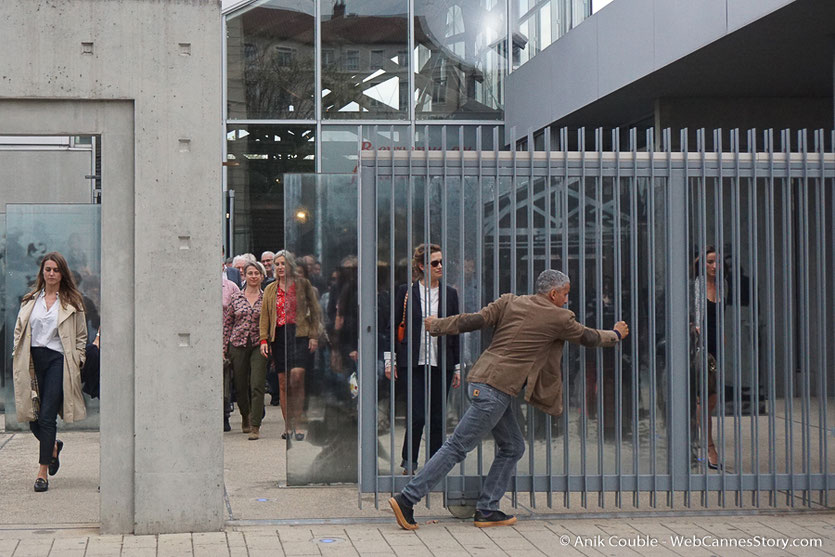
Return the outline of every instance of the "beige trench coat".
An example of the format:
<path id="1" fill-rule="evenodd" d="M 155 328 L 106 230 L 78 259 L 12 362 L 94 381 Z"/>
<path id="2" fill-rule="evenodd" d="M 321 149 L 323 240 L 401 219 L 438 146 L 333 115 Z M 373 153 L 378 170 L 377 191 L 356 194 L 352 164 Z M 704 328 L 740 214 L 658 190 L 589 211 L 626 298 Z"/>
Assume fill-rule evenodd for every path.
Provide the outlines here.
<path id="1" fill-rule="evenodd" d="M 85 313 L 68 304 L 65 309 L 59 302 L 58 330 L 64 353 L 63 378 L 63 406 L 59 413 L 66 424 L 86 418 L 86 408 L 83 396 L 80 371 L 86 356 L 87 327 Z M 34 366 L 30 356 L 31 338 L 31 330 L 29 319 L 36 302 L 33 298 L 22 305 L 17 318 L 14 334 L 13 355 L 13 380 L 17 420 L 21 423 L 33 421 L 34 417 L 31 396 L 31 383 L 30 368 L 34 374 Z"/>

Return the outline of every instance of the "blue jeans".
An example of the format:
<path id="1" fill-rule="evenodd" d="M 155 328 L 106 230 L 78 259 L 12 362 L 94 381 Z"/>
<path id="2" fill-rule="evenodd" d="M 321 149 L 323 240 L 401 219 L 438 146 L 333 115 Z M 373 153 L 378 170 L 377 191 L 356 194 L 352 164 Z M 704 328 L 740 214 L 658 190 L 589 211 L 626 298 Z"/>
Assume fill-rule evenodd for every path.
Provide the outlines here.
<path id="1" fill-rule="evenodd" d="M 487 432 L 492 432 L 498 450 L 484 483 L 476 508 L 482 511 L 499 510 L 499 503 L 507 489 L 516 467 L 525 450 L 525 442 L 517 422 L 511 404 L 513 397 L 483 383 L 471 383 L 468 388 L 471 404 L 454 431 L 440 449 L 402 491 L 403 496 L 412 506 L 419 501 L 458 463 L 462 461 L 471 450 L 475 448 Z"/>

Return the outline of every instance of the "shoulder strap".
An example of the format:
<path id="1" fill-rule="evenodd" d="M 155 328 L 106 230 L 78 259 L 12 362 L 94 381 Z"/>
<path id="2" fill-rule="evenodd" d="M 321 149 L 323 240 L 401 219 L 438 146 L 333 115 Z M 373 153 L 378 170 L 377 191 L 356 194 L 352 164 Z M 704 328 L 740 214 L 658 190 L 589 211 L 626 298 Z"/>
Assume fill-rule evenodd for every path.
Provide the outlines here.
<path id="1" fill-rule="evenodd" d="M 400 324 L 401 325 L 405 325 L 406 313 L 410 287 L 406 289 L 406 293 L 404 299 L 402 318 Z"/>

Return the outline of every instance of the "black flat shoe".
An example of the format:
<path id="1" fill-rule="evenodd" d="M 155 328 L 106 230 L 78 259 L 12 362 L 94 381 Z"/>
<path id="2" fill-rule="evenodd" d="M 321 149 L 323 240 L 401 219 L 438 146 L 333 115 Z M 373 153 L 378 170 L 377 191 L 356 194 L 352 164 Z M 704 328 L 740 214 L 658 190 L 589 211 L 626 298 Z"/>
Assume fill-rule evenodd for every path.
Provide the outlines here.
<path id="1" fill-rule="evenodd" d="M 34 485 L 34 492 L 44 492 L 48 490 L 48 480 L 41 478 L 36 478 Z"/>
<path id="2" fill-rule="evenodd" d="M 721 463 L 717 463 L 715 464 L 708 461 L 708 468 L 712 470 L 715 470 L 719 471 L 723 470 L 723 467 Z"/>
<path id="3" fill-rule="evenodd" d="M 285 440 L 292 436 L 292 432 L 283 432 L 281 435 L 281 439 L 284 440 Z"/>
<path id="4" fill-rule="evenodd" d="M 305 436 L 305 433 L 303 432 L 298 432 L 294 433 L 295 440 L 300 441 L 304 440 Z"/>
<path id="5" fill-rule="evenodd" d="M 48 470 L 49 476 L 54 476 L 58 472 L 60 465 L 60 459 L 59 461 L 60 453 L 64 445 L 63 441 L 56 440 L 57 448 L 56 456 L 52 458 L 49 464 Z M 42 490 L 45 491 L 46 489 Z"/>

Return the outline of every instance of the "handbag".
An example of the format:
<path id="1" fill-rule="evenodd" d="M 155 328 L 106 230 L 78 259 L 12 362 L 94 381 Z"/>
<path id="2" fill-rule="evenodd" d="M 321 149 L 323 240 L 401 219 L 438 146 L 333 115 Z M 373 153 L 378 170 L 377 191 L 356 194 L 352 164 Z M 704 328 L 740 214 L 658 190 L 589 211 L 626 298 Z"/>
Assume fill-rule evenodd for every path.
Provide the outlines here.
<path id="1" fill-rule="evenodd" d="M 40 408 L 39 388 L 37 379 L 34 373 L 30 369 L 30 383 L 32 404 L 33 416 L 33 421 L 38 421 Z"/>
<path id="2" fill-rule="evenodd" d="M 401 321 L 398 325 L 397 330 L 397 340 L 399 343 L 403 343 L 405 339 L 406 329 L 405 323 L 406 315 L 407 304 L 409 295 L 409 291 L 407 289 L 404 301 L 403 308 L 403 312 Z"/>

